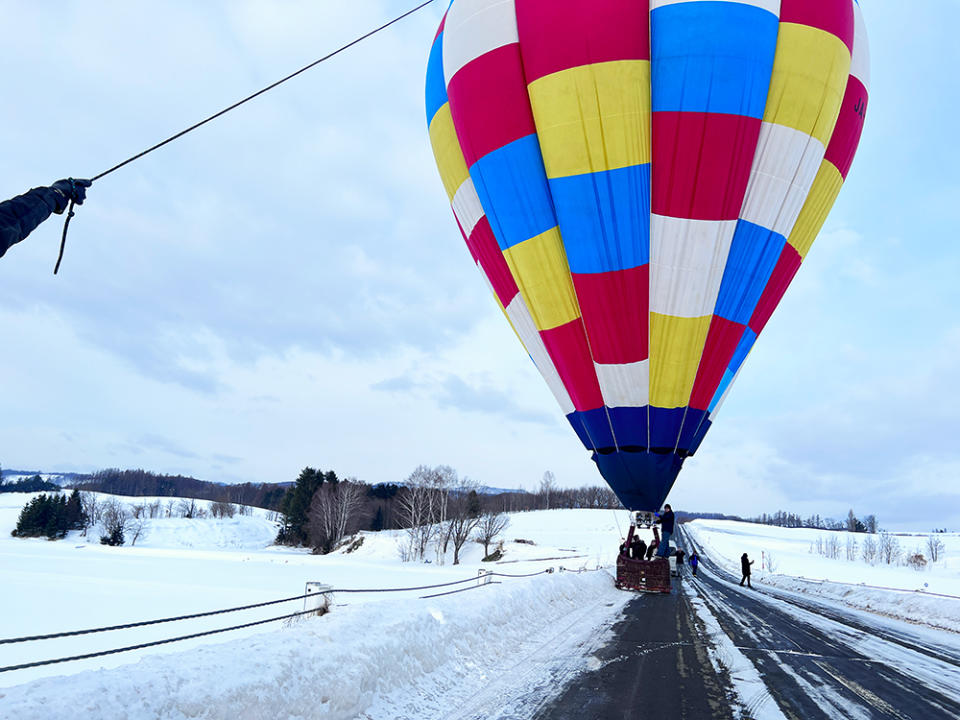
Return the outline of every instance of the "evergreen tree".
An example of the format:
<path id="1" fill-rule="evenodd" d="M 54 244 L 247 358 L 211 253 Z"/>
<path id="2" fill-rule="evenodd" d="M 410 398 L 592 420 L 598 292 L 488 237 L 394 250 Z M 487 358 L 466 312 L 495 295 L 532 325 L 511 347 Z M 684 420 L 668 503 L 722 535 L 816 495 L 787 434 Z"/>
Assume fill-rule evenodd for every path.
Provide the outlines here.
<path id="1" fill-rule="evenodd" d="M 100 542 L 105 545 L 114 546 L 121 546 L 124 544 L 125 540 L 123 527 L 118 525 L 113 527 L 109 534 L 101 535 Z"/>
<path id="2" fill-rule="evenodd" d="M 34 498 L 24 506 L 20 514 L 15 529 L 10 533 L 16 537 L 39 537 L 44 536 L 50 539 L 57 539 L 65 537 L 68 532 L 76 527 L 69 521 L 68 502 L 61 492 L 53 495 L 42 494 Z"/>
<path id="3" fill-rule="evenodd" d="M 479 517 L 482 511 L 480 500 L 477 491 L 472 489 L 468 493 L 467 512 L 468 517 L 473 518 Z"/>
<path id="4" fill-rule="evenodd" d="M 78 489 L 74 489 L 66 503 L 65 514 L 65 521 L 68 530 L 85 530 L 88 524 L 88 519 L 83 510 L 80 494 Z"/>
<path id="5" fill-rule="evenodd" d="M 384 524 L 383 519 L 383 515 L 382 506 L 378 505 L 377 510 L 371 523 L 370 529 L 373 531 L 382 531 Z"/>
<path id="6" fill-rule="evenodd" d="M 284 544 L 297 545 L 302 545 L 306 543 L 307 537 L 308 512 L 315 492 L 321 487 L 325 479 L 332 477 L 332 481 L 336 483 L 336 476 L 332 471 L 326 474 L 308 466 L 303 469 L 297 479 L 294 487 L 289 489 L 281 502 L 280 510 L 284 517 L 283 524 L 278 535 L 277 541 Z"/>
<path id="7" fill-rule="evenodd" d="M 50 539 L 58 539 L 64 537 L 66 533 L 65 517 L 66 503 L 65 499 L 61 493 L 50 498 L 45 519 L 44 535 Z"/>

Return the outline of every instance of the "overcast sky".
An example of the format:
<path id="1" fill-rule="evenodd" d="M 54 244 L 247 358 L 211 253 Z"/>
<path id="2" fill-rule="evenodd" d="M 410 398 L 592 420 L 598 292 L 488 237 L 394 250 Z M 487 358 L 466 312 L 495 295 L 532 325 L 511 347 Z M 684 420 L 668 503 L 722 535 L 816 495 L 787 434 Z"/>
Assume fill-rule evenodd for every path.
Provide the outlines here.
<path id="1" fill-rule="evenodd" d="M 307 464 L 370 482 L 402 481 L 418 464 L 447 464 L 484 485 L 534 489 L 549 469 L 562 487 L 601 483 L 601 478 L 497 307 L 459 236 L 430 152 L 423 101 L 424 66 L 446 0 L 438 3 L 243 107 L 97 182 L 74 219 L 60 276 L 52 275 L 62 223 L 55 217 L 0 261 L 0 463 L 8 468 L 72 471 L 136 467 L 224 482 L 291 480 Z M 848 181 L 800 273 L 764 331 L 696 457 L 688 460 L 670 497 L 674 508 L 751 515 L 779 510 L 836 517 L 873 513 L 888 528 L 960 527 L 960 324 L 959 145 L 956 139 L 959 2 L 931 0 L 921 4 L 863 3 L 871 43 L 872 87 L 865 132 Z M 0 116 L 0 195 L 5 198 L 65 176 L 90 177 L 340 46 L 418 3 L 414 0 L 82 2 L 39 3 L 1 0 L 4 111 Z"/>

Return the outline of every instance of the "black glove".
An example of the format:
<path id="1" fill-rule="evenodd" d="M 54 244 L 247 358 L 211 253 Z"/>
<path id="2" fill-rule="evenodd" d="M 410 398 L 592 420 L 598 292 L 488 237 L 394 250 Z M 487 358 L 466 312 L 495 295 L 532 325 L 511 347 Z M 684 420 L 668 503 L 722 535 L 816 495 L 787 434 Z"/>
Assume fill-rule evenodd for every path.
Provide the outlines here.
<path id="1" fill-rule="evenodd" d="M 69 178 L 60 180 L 51 185 L 51 188 L 63 195 L 66 200 L 72 200 L 76 205 L 81 205 L 85 199 L 86 188 L 92 185 L 91 180 Z"/>

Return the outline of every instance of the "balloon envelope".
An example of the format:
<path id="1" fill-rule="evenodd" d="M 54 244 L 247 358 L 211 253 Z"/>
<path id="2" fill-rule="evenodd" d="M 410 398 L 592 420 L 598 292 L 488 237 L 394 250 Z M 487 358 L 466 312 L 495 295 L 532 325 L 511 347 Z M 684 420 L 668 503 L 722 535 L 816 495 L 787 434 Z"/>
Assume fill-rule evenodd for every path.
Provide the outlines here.
<path id="1" fill-rule="evenodd" d="M 848 0 L 453 0 L 434 40 L 426 73 L 426 111 L 431 141 L 442 180 L 466 245 L 516 332 L 605 479 L 628 509 L 649 510 L 660 508 L 686 458 L 697 450 L 745 359 L 807 253 L 845 179 L 860 137 L 867 103 L 868 48 L 858 4 Z"/>

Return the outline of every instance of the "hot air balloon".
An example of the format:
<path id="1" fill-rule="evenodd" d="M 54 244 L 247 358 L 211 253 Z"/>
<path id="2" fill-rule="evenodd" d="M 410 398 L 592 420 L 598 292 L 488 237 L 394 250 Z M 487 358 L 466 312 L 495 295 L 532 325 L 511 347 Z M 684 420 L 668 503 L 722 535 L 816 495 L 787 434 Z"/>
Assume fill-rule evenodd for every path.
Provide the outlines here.
<path id="1" fill-rule="evenodd" d="M 700 447 L 743 363 L 808 252 L 846 178 L 861 135 L 868 98 L 868 46 L 859 5 L 850 0 L 452 0 L 433 43 L 426 75 L 426 112 L 432 149 L 455 217 L 470 252 L 515 331 L 606 481 L 628 509 L 648 511 L 660 508 L 686 459 Z"/>

